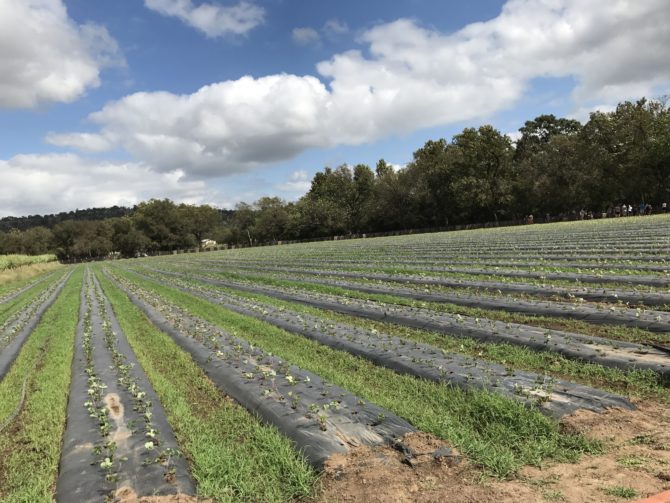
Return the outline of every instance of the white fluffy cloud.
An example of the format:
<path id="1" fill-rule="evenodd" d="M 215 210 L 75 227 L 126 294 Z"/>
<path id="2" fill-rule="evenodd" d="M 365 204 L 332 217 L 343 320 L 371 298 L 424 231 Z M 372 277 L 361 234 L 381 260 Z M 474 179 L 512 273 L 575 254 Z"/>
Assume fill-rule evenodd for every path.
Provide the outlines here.
<path id="1" fill-rule="evenodd" d="M 113 142 L 98 134 L 84 133 L 69 133 L 63 134 L 49 133 L 46 138 L 46 141 L 52 145 L 64 147 L 69 145 L 76 144 L 78 149 L 85 152 L 104 152 L 113 148 Z"/>
<path id="2" fill-rule="evenodd" d="M 215 176 L 235 173 L 280 159 L 288 159 L 307 148 L 323 142 L 319 116 L 327 105 L 330 93 L 317 78 L 277 75 L 258 79 L 248 77 L 204 87 L 194 94 L 177 96 L 167 92 L 153 93 L 137 93 L 105 106 L 102 110 L 91 115 L 90 119 L 104 126 L 99 135 L 52 135 L 49 140 L 61 146 L 72 145 L 90 149 L 90 145 L 116 145 L 124 148 L 138 159 L 142 160 L 162 171 L 184 169 L 197 176 Z"/>
<path id="3" fill-rule="evenodd" d="M 180 168 L 195 176 L 220 176 L 291 158 L 305 149 L 344 144 L 359 144 L 420 128 L 487 117 L 516 103 L 534 78 L 571 77 L 577 82 L 572 96 L 577 107 L 652 94 L 657 86 L 670 84 L 670 33 L 664 20 L 670 19 L 670 2 L 659 0 L 640 2 L 617 0 L 510 0 L 496 19 L 467 26 L 449 35 L 419 26 L 415 21 L 404 19 L 374 27 L 359 37 L 366 51 L 348 51 L 316 65 L 321 78 L 281 74 L 258 78 L 247 77 L 206 86 L 188 96 L 163 92 L 134 94 L 112 103 L 89 118 L 100 125 L 99 139 L 88 137 L 57 138 L 61 145 L 84 146 L 94 143 L 124 148 L 138 159 L 167 172 Z"/>
<path id="4" fill-rule="evenodd" d="M 292 29 L 292 39 L 296 44 L 301 45 L 308 45 L 318 43 L 320 40 L 320 36 L 318 32 L 314 29 L 309 27 L 300 27 Z"/>
<path id="5" fill-rule="evenodd" d="M 302 195 L 311 189 L 311 180 L 306 170 L 299 170 L 292 173 L 289 177 L 288 181 L 281 183 L 275 185 L 275 188 L 282 191 Z"/>
<path id="6" fill-rule="evenodd" d="M 4 181 L 0 186 L 0 217 L 11 215 L 44 214 L 81 208 L 100 207 L 119 205 L 132 205 L 153 197 L 161 198 L 168 197 L 175 200 L 190 203 L 207 203 L 217 200 L 217 196 L 208 189 L 205 183 L 185 180 L 182 172 L 156 173 L 141 164 L 129 162 L 112 162 L 88 160 L 74 154 L 45 154 L 41 155 L 19 155 L 6 160 L 0 160 L 0 178 Z"/>
<path id="7" fill-rule="evenodd" d="M 166 16 L 176 17 L 188 25 L 201 31 L 211 38 L 229 35 L 243 35 L 263 22 L 265 14 L 265 9 L 244 0 L 232 6 L 225 6 L 217 4 L 205 3 L 196 6 L 191 0 L 145 0 L 146 7 Z"/>
<path id="8" fill-rule="evenodd" d="M 15 108 L 27 108 L 34 107 L 43 102 L 72 102 L 87 90 L 100 84 L 99 75 L 102 67 L 125 64 L 117 44 L 104 27 L 92 23 L 78 25 L 68 17 L 66 9 L 61 0 L 0 0 L 0 107 Z"/>

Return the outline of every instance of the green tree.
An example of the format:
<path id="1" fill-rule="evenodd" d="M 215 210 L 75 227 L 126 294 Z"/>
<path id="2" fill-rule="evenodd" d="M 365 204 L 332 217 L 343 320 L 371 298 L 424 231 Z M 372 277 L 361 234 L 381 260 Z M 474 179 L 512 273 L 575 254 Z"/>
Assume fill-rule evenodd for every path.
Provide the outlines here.
<path id="1" fill-rule="evenodd" d="M 166 251 L 194 246 L 195 240 L 189 229 L 189 224 L 182 211 L 169 199 L 151 199 L 150 201 L 141 203 L 136 208 L 133 218 L 136 228 L 142 232 L 150 241 L 149 249 Z"/>
<path id="2" fill-rule="evenodd" d="M 485 125 L 476 129 L 467 127 L 462 133 L 455 136 L 448 148 L 449 163 L 453 168 L 452 188 L 451 193 L 459 202 L 458 206 L 464 211 L 465 218 L 470 221 L 484 221 L 492 217 L 497 222 L 500 215 L 508 214 L 512 204 L 512 193 L 513 183 L 516 175 L 513 162 L 514 151 L 510 139 L 491 126 Z"/>
<path id="3" fill-rule="evenodd" d="M 144 253 L 150 250 L 151 244 L 151 240 L 146 236 L 135 226 L 134 219 L 129 216 L 125 216 L 113 220 L 112 225 L 113 230 L 112 239 L 114 251 L 118 251 L 123 257 L 133 257 L 140 253 Z"/>
<path id="4" fill-rule="evenodd" d="M 202 240 L 207 238 L 211 239 L 210 235 L 216 228 L 222 224 L 222 217 L 220 212 L 216 209 L 208 205 L 189 205 L 181 204 L 178 209 L 180 215 L 184 220 L 187 228 L 194 238 L 199 247 L 202 247 Z"/>
<path id="5" fill-rule="evenodd" d="M 271 241 L 275 243 L 280 240 L 285 239 L 289 231 L 289 212 L 287 208 L 287 204 L 281 199 L 277 197 L 263 197 L 255 203 L 256 210 L 255 229 L 259 240 L 264 241 Z"/>
<path id="6" fill-rule="evenodd" d="M 22 253 L 32 255 L 37 255 L 49 253 L 53 250 L 53 234 L 51 230 L 43 226 L 39 226 L 28 229 L 22 233 L 21 240 L 22 246 L 21 244 Z"/>

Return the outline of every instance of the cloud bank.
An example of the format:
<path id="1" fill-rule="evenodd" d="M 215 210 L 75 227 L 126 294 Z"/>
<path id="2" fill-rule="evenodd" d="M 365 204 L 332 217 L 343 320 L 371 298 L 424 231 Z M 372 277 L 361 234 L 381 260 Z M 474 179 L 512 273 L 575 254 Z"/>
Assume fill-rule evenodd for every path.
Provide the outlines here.
<path id="1" fill-rule="evenodd" d="M 92 23 L 78 25 L 70 18 L 61 0 L 1 0 L 0 5 L 0 108 L 33 108 L 43 103 L 58 102 L 71 102 L 79 98 L 89 89 L 99 86 L 101 68 L 126 64 L 116 42 L 103 26 Z"/>
<path id="2" fill-rule="evenodd" d="M 50 135 L 49 142 L 89 150 L 121 147 L 162 173 L 182 169 L 191 177 L 217 177 L 246 171 L 261 165 L 290 159 L 306 149 L 367 143 L 391 135 L 411 132 L 417 129 L 486 117 L 517 103 L 534 78 L 572 77 L 576 83 L 573 93 L 575 107 L 593 100 L 604 103 L 652 93 L 656 86 L 670 83 L 670 33 L 664 20 L 670 19 L 670 3 L 664 0 L 633 2 L 618 0 L 510 0 L 494 20 L 471 24 L 452 34 L 442 34 L 406 18 L 371 28 L 358 38 L 363 49 L 340 53 L 317 65 L 318 76 L 280 74 L 257 78 L 247 76 L 202 87 L 192 94 L 178 95 L 167 92 L 136 93 L 111 103 L 89 117 L 101 127 L 97 135 Z M 189 1 L 146 0 L 150 2 L 189 5 Z"/>
<path id="3" fill-rule="evenodd" d="M 70 154 L 44 154 L 40 155 L 19 155 L 6 160 L 0 160 L 0 177 L 4 181 L 0 186 L 0 216 L 15 215 L 25 215 L 27 208 L 31 214 L 47 214 L 79 208 L 102 207 L 117 205 L 130 206 L 153 197 L 160 198 L 168 197 L 175 200 L 191 203 L 207 203 L 217 200 L 217 195 L 208 189 L 204 182 L 184 180 L 183 172 L 157 173 L 140 163 L 97 161 Z"/>

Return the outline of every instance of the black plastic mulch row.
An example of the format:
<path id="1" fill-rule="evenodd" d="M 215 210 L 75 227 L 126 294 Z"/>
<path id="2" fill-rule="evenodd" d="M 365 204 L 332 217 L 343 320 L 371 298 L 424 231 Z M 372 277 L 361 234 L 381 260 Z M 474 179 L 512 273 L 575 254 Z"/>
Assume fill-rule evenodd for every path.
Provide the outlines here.
<path id="1" fill-rule="evenodd" d="M 13 300 L 28 290 L 54 276 L 55 272 L 50 274 L 44 275 L 34 279 L 25 285 L 19 288 L 6 292 L 4 295 L 0 296 L 0 305 L 6 304 Z"/>
<path id="2" fill-rule="evenodd" d="M 176 441 L 162 406 L 121 330 L 109 304 L 92 274 L 89 271 L 82 287 L 80 315 L 72 369 L 72 377 L 67 413 L 67 420 L 55 498 L 60 502 L 101 502 L 120 489 L 129 490 L 139 497 L 156 495 L 195 494 L 195 485 L 189 474 L 187 462 L 178 454 Z M 91 397 L 91 381 L 86 371 L 88 366 L 84 346 L 85 322 L 87 310 L 89 314 L 94 375 L 104 384 L 104 406 L 111 428 L 108 433 L 101 431 L 99 420 L 91 415 L 85 404 Z M 121 354 L 129 376 L 124 381 L 105 339 L 106 330 L 111 330 L 115 336 L 114 348 Z M 136 383 L 141 393 L 142 408 L 138 407 L 138 400 L 122 383 Z M 108 478 L 109 472 L 101 464 L 111 452 L 113 478 Z M 103 447 L 111 442 L 115 445 L 112 449 Z"/>
<path id="3" fill-rule="evenodd" d="M 514 299 L 480 295 L 462 295 L 422 292 L 414 289 L 399 287 L 393 288 L 384 285 L 366 284 L 342 281 L 317 280 L 301 278 L 286 278 L 290 280 L 344 288 L 368 293 L 394 295 L 428 302 L 447 303 L 475 308 L 494 310 L 500 310 L 538 316 L 549 316 L 575 319 L 597 324 L 622 325 L 661 333 L 670 331 L 670 313 L 663 311 L 659 311 L 625 308 L 617 306 L 610 309 L 577 304 L 546 301 L 536 301 L 521 299 Z"/>
<path id="4" fill-rule="evenodd" d="M 49 308 L 60 294 L 71 273 L 69 273 L 48 287 L 37 297 L 21 312 L 7 321 L 0 334 L 0 380 L 2 380 L 8 372 L 24 344 L 37 325 L 40 321 L 43 315 Z"/>
<path id="5" fill-rule="evenodd" d="M 290 273 L 307 274 L 318 276 L 333 276 L 357 279 L 368 279 L 389 282 L 422 285 L 431 285 L 455 288 L 471 288 L 479 290 L 506 293 L 531 295 L 544 297 L 563 296 L 570 298 L 582 298 L 589 301 L 624 303 L 634 305 L 657 306 L 670 306 L 670 293 L 656 292 L 643 292 L 596 288 L 579 287 L 571 288 L 491 281 L 481 281 L 406 275 L 393 275 L 377 273 L 366 273 L 331 270 L 299 269 L 295 268 L 264 266 L 266 267 L 236 266 L 241 269 L 249 269 L 259 271 L 273 271 Z"/>
<path id="6" fill-rule="evenodd" d="M 423 260 L 417 258 L 380 257 L 376 256 L 374 262 L 364 258 L 357 259 L 353 258 L 344 259 L 340 258 L 300 258 L 301 264 L 319 267 L 328 266 L 336 267 L 344 265 L 349 266 L 354 265 L 358 268 L 377 268 L 387 266 L 414 268 L 419 268 L 426 270 L 444 272 L 458 272 L 457 268 L 461 266 L 475 266 L 479 268 L 485 267 L 520 268 L 522 272 L 529 268 L 552 269 L 566 268 L 609 271 L 617 269 L 631 271 L 657 272 L 666 274 L 670 273 L 670 265 L 644 265 L 596 263 L 580 262 L 522 261 L 508 261 L 449 259 L 442 257 L 433 257 Z M 264 265 L 263 261 L 256 259 L 243 259 L 237 258 L 226 260 L 219 260 L 199 259 L 199 263 L 203 262 L 221 265 Z M 289 265 L 280 259 L 273 263 L 281 265 Z M 634 278 L 638 275 L 629 274 L 625 277 Z M 550 270 L 546 272 L 560 272 Z M 473 269 L 467 269 L 468 273 Z M 575 274 L 582 274 L 580 271 Z"/>
<path id="7" fill-rule="evenodd" d="M 447 268 L 434 268 L 430 267 L 426 269 L 460 274 L 494 276 L 501 276 L 513 278 L 519 278 L 538 279 L 550 281 L 553 280 L 560 280 L 584 283 L 593 283 L 597 284 L 606 283 L 612 283 L 661 287 L 667 287 L 670 283 L 669 279 L 661 277 L 649 275 L 625 275 L 605 274 L 601 275 L 563 272 L 545 272 L 525 271 L 504 269 L 486 269 L 464 268 L 453 267 Z"/>
<path id="8" fill-rule="evenodd" d="M 531 405 L 537 406 L 541 412 L 558 419 L 581 409 L 599 412 L 611 407 L 633 409 L 633 405 L 624 397 L 590 387 L 529 372 L 514 370 L 495 363 L 446 352 L 428 344 L 409 341 L 396 337 L 339 323 L 326 323 L 317 317 L 265 304 L 252 302 L 232 295 L 183 286 L 178 288 L 243 315 L 253 317 L 338 350 L 342 350 L 398 372 L 467 389 L 485 388 L 489 391 Z"/>
<path id="9" fill-rule="evenodd" d="M 337 287 L 373 294 L 391 295 L 429 302 L 454 304 L 468 307 L 513 312 L 537 316 L 549 316 L 576 319 L 598 324 L 622 325 L 661 333 L 670 331 L 670 313 L 663 311 L 656 311 L 644 309 L 636 309 L 613 305 L 610 309 L 572 303 L 505 298 L 500 296 L 487 296 L 480 294 L 455 294 L 427 292 L 412 288 L 400 286 L 396 287 L 369 282 L 365 283 L 350 282 L 338 280 L 315 279 L 287 274 L 280 278 L 290 281 Z M 262 277 L 263 273 L 259 271 L 248 275 Z"/>
<path id="10" fill-rule="evenodd" d="M 132 302 L 141 309 L 156 326 L 166 333 L 199 364 L 216 385 L 225 393 L 251 412 L 258 415 L 265 423 L 275 426 L 282 434 L 291 439 L 312 465 L 319 469 L 332 454 L 346 452 L 352 447 L 363 445 L 373 446 L 397 442 L 407 433 L 417 431 L 407 421 L 374 404 L 366 402 L 349 392 L 325 381 L 314 373 L 301 369 L 263 351 L 213 325 L 193 316 L 157 297 L 149 301 L 148 292 L 109 277 L 125 291 Z"/>
<path id="11" fill-rule="evenodd" d="M 429 265 L 423 265 L 421 270 L 432 272 L 459 274 L 478 276 L 492 276 L 527 279 L 537 279 L 549 281 L 554 280 L 596 284 L 611 283 L 624 284 L 634 286 L 640 285 L 664 288 L 670 286 L 670 279 L 651 275 L 629 275 L 603 274 L 603 275 L 565 272 L 535 271 L 500 269 L 489 269 L 453 267 L 444 267 Z M 373 267 L 380 267 L 376 263 Z"/>
<path id="12" fill-rule="evenodd" d="M 555 330 L 541 329 L 525 325 L 486 320 L 465 316 L 436 313 L 424 309 L 339 298 L 335 296 L 313 293 L 308 295 L 290 290 L 252 285 L 234 281 L 218 280 L 203 276 L 191 276 L 174 272 L 161 272 L 165 274 L 180 277 L 191 277 L 197 281 L 257 294 L 263 294 L 287 301 L 300 303 L 321 309 L 443 333 L 448 335 L 466 337 L 488 342 L 505 342 L 526 347 L 533 350 L 557 352 L 571 358 L 628 370 L 637 369 L 650 369 L 665 377 L 670 376 L 670 355 L 666 352 L 644 345 Z"/>

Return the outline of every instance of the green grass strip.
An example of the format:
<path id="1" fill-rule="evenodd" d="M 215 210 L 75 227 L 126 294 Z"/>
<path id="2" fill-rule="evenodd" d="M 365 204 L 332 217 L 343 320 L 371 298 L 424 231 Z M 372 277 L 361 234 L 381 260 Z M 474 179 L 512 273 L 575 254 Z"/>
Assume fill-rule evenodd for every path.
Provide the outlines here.
<path id="1" fill-rule="evenodd" d="M 539 352 L 520 346 L 504 343 L 483 342 L 464 337 L 452 337 L 441 333 L 416 329 L 395 324 L 361 318 L 318 309 L 302 304 L 285 301 L 266 295 L 254 293 L 203 283 L 191 278 L 192 283 L 210 290 L 230 293 L 248 299 L 318 316 L 324 319 L 369 329 L 374 329 L 386 334 L 429 344 L 445 350 L 491 361 L 517 369 L 532 371 L 566 379 L 618 393 L 622 393 L 641 398 L 658 398 L 670 404 L 670 390 L 664 383 L 663 378 L 651 370 L 625 370 L 568 358 L 558 353 L 549 351 Z"/>
<path id="2" fill-rule="evenodd" d="M 26 503 L 51 502 L 60 456 L 62 436 L 65 427 L 74 339 L 77 325 L 82 272 L 81 267 L 74 272 L 61 293 L 29 338 L 7 376 L 0 384 L 0 418 L 5 419 L 15 408 L 20 396 L 24 377 L 29 375 L 26 401 L 20 414 L 0 435 L 0 500 L 4 503 Z"/>
<path id="3" fill-rule="evenodd" d="M 164 285 L 127 274 L 123 274 L 137 284 L 155 291 L 168 300 L 186 309 L 194 315 L 213 323 L 290 362 L 311 371 L 336 384 L 407 419 L 420 429 L 431 433 L 450 442 L 473 461 L 495 476 L 504 477 L 513 475 L 523 464 L 539 465 L 547 458 L 563 461 L 575 461 L 582 452 L 598 452 L 599 445 L 582 437 L 560 433 L 557 423 L 539 413 L 511 400 L 483 391 L 465 391 L 436 383 L 401 375 L 344 352 L 334 350 L 302 337 L 294 335 L 263 322 L 231 312 L 219 306 Z"/>
<path id="4" fill-rule="evenodd" d="M 216 271 L 205 274 L 228 279 L 249 281 L 255 283 L 272 286 L 290 288 L 297 288 L 305 291 L 380 302 L 411 307 L 428 309 L 436 312 L 452 314 L 458 314 L 507 322 L 580 333 L 587 335 L 638 343 L 667 343 L 668 335 L 664 333 L 655 333 L 637 328 L 631 328 L 619 325 L 598 325 L 589 323 L 585 321 L 546 316 L 526 315 L 521 313 L 507 312 L 503 308 L 496 310 L 468 307 L 450 303 L 428 302 L 390 294 L 376 293 L 367 293 L 344 287 L 317 284 L 296 280 L 282 279 L 265 276 L 246 276 L 242 273 L 222 271 Z M 196 274 L 201 271 L 189 269 Z M 387 284 L 383 286 L 394 286 Z M 566 309 L 570 307 L 567 303 Z"/>
<path id="5" fill-rule="evenodd" d="M 5 304 L 0 305 L 0 323 L 3 323 L 12 316 L 21 311 L 42 292 L 61 278 L 62 278 L 62 274 L 56 274 L 51 278 L 50 278 L 45 281 L 35 285 L 30 288 Z"/>
<path id="6" fill-rule="evenodd" d="M 189 459 L 193 476 L 197 482 L 199 495 L 213 498 L 219 502 L 281 502 L 307 498 L 313 493 L 317 475 L 293 448 L 293 444 L 274 428 L 262 424 L 244 409 L 224 396 L 190 357 L 175 344 L 170 337 L 155 328 L 124 294 L 102 275 L 97 274 L 102 286 L 112 305 L 118 321 L 165 409 L 182 450 Z"/>

